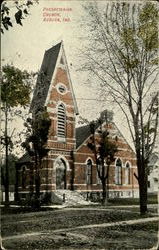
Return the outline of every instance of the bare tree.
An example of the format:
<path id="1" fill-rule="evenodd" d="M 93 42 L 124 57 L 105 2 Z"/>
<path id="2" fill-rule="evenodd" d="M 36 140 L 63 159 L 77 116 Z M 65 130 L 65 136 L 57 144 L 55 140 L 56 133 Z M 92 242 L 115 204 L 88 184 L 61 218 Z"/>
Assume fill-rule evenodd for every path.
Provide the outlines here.
<path id="1" fill-rule="evenodd" d="M 82 70 L 87 70 L 94 76 L 95 82 L 100 84 L 103 93 L 104 89 L 106 98 L 111 97 L 113 102 L 119 106 L 126 118 L 136 152 L 138 173 L 137 179 L 139 184 L 140 208 L 141 215 L 147 212 L 147 190 L 148 168 L 149 158 L 155 145 L 158 121 L 158 91 L 154 91 L 155 86 L 158 73 L 158 59 L 157 55 L 158 45 L 158 31 L 157 27 L 158 21 L 158 10 L 155 3 L 150 2 L 142 3 L 99 3 L 94 2 L 89 4 L 84 4 L 84 8 L 86 12 L 84 21 L 85 33 L 88 42 L 86 48 L 82 50 L 83 61 Z"/>

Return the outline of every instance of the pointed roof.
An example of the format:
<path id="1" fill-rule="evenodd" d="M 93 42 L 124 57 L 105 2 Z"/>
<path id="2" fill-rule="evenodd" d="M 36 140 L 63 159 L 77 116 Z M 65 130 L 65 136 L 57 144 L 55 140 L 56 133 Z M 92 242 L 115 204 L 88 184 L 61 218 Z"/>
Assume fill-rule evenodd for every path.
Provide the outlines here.
<path id="1" fill-rule="evenodd" d="M 90 127 L 90 125 L 86 125 L 84 126 L 83 126 L 76 128 L 76 148 L 77 150 L 79 146 L 80 147 L 84 142 L 84 141 L 88 139 L 91 134 Z M 113 126 L 115 129 L 116 130 L 115 135 L 121 136 L 125 142 L 126 143 L 129 145 L 130 149 L 134 152 L 134 151 L 123 135 L 118 128 L 114 122 L 110 122 Z M 95 125 L 95 130 L 100 126 L 98 122 Z"/>
<path id="2" fill-rule="evenodd" d="M 38 75 L 38 76 L 34 92 L 32 100 L 30 107 L 30 112 L 35 113 L 39 110 L 41 110 L 46 104 L 48 100 L 49 94 L 49 90 L 50 90 L 52 86 L 51 87 L 52 82 L 51 81 L 53 77 L 56 67 L 58 60 L 60 54 L 61 56 L 61 50 L 65 58 L 66 67 L 70 84 L 70 87 L 72 91 L 72 95 L 75 108 L 75 113 L 78 114 L 78 110 L 76 100 L 74 94 L 71 80 L 68 67 L 66 58 L 63 46 L 63 42 L 61 41 L 54 46 L 47 50 L 45 52 L 43 60 L 40 71 Z"/>
<path id="3" fill-rule="evenodd" d="M 45 52 L 39 75 L 38 76 L 34 92 L 30 108 L 30 112 L 36 112 L 36 111 L 44 106 L 48 93 L 51 82 L 52 77 L 54 72 L 57 60 L 60 50 L 62 42 L 60 42 L 51 48 L 45 51 Z"/>
<path id="4" fill-rule="evenodd" d="M 83 126 L 76 128 L 76 148 L 78 148 L 91 134 L 90 130 L 90 126 L 88 125 L 84 125 L 86 126 Z"/>
<path id="5" fill-rule="evenodd" d="M 89 136 L 91 135 L 90 124 L 76 128 L 76 148 L 77 148 L 84 143 L 85 140 L 88 139 Z M 99 126 L 99 124 L 97 123 L 95 123 L 95 131 Z"/>

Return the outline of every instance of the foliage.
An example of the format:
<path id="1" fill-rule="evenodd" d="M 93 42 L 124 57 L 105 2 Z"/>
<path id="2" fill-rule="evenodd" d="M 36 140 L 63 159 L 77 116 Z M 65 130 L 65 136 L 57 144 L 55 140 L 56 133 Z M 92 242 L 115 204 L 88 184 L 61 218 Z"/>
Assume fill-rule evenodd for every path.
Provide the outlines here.
<path id="1" fill-rule="evenodd" d="M 4 115 L 4 133 L 2 133 L 1 137 L 1 141 L 2 145 L 8 145 L 9 150 L 12 150 L 14 145 L 13 143 L 12 136 L 13 138 L 14 129 L 11 135 L 8 135 L 8 123 L 12 121 L 16 115 L 21 116 L 21 112 L 20 107 L 27 107 L 30 101 L 31 85 L 32 76 L 33 74 L 28 72 L 25 70 L 23 71 L 19 69 L 12 65 L 6 65 L 2 67 L 2 71 L 1 92 L 1 101 L 2 103 L 1 108 Z"/>
<path id="2" fill-rule="evenodd" d="M 15 179 L 16 177 L 14 176 L 16 175 L 15 171 L 16 173 L 15 168 L 15 164 L 18 159 L 17 156 L 16 156 L 13 154 L 9 154 L 8 158 L 9 174 L 10 172 L 9 179 L 9 184 L 11 185 L 15 185 Z M 2 185 L 6 186 L 5 185 L 5 174 L 6 168 L 5 161 L 2 165 L 1 163 L 1 181 Z"/>
<path id="3" fill-rule="evenodd" d="M 109 182 L 109 168 L 110 164 L 114 162 L 115 158 L 114 158 L 117 151 L 117 147 L 116 142 L 113 141 L 109 135 L 109 133 L 108 124 L 110 124 L 110 120 L 109 123 L 108 122 L 108 112 L 107 110 L 102 113 L 100 118 L 95 122 L 91 122 L 90 125 L 90 131 L 92 135 L 91 134 L 90 140 L 87 145 L 92 151 L 93 152 L 95 157 L 96 165 L 97 172 L 102 184 L 103 192 L 103 203 L 105 203 L 107 198 L 108 198 L 108 193 L 106 189 L 108 189 L 108 185 L 106 188 L 106 181 Z"/>
<path id="4" fill-rule="evenodd" d="M 86 17 L 83 21 L 88 30 L 87 37 L 89 40 L 88 45 L 82 53 L 84 57 L 82 70 L 88 70 L 94 77 L 96 83 L 101 85 L 103 96 L 105 92 L 108 99 L 108 93 L 114 103 L 118 104 L 126 119 L 136 151 L 138 172 L 138 179 L 140 190 L 140 203 L 141 213 L 147 212 L 147 184 L 148 162 L 156 141 L 156 134 L 158 122 L 158 92 L 153 91 L 157 84 L 158 68 L 158 15 L 158 9 L 155 3 L 150 2 L 142 3 L 103 3 L 102 9 L 98 2 L 94 2 L 89 4 L 84 5 L 86 12 Z"/>
<path id="5" fill-rule="evenodd" d="M 25 106 L 29 103 L 30 99 L 30 91 L 31 93 L 30 81 L 31 75 L 25 70 L 23 71 L 17 68 L 12 65 L 6 65 L 2 67 L 2 75 L 1 94 L 1 99 L 3 104 L 7 104 L 8 107 L 15 107 L 19 105 L 21 106 Z"/>
<path id="6" fill-rule="evenodd" d="M 8 158 L 8 151 L 12 152 L 14 146 L 13 141 L 13 137 L 14 129 L 11 135 L 9 135 L 8 130 L 8 124 L 13 120 L 15 116 L 20 114 L 21 112 L 20 107 L 26 107 L 30 101 L 31 85 L 32 74 L 28 73 L 27 71 L 23 71 L 17 68 L 12 65 L 6 65 L 2 67 L 1 89 L 1 109 L 3 113 L 2 114 L 4 117 L 4 130 L 1 136 L 1 142 L 5 149 L 6 170 L 5 175 L 5 197 L 6 203 L 8 203 L 9 199 L 9 174 L 8 163 L 9 165 Z"/>
<path id="7" fill-rule="evenodd" d="M 25 148 L 28 153 L 32 158 L 33 156 L 34 164 L 33 168 L 35 171 L 35 189 L 36 189 L 34 202 L 32 204 L 33 206 L 38 207 L 40 206 L 40 185 L 41 179 L 40 174 L 40 170 L 42 163 L 42 159 L 48 155 L 49 150 L 47 147 L 47 143 L 49 131 L 49 128 L 51 124 L 51 121 L 48 114 L 45 110 L 41 110 L 40 112 L 36 113 L 33 118 L 27 118 L 25 125 L 27 129 L 26 134 L 26 138 L 25 142 L 22 143 L 22 147 Z M 31 190 L 30 194 L 32 200 L 33 193 L 33 190 L 31 186 Z"/>
<path id="8" fill-rule="evenodd" d="M 22 2 L 21 0 L 16 0 L 12 1 L 12 4 L 8 3 L 8 1 L 4 1 L 2 2 L 1 11 L 1 22 L 2 24 L 1 29 L 1 33 L 4 33 L 4 30 L 9 30 L 10 27 L 13 27 L 14 20 L 15 21 L 17 25 L 18 24 L 22 26 L 22 19 L 25 19 L 29 14 L 29 10 L 31 6 L 35 3 L 38 3 L 38 0 L 26 0 Z M 14 18 L 13 20 L 11 8 L 15 8 L 14 13 L 15 11 Z"/>
<path id="9" fill-rule="evenodd" d="M 100 119 L 95 122 L 91 122 L 90 125 L 90 129 L 93 136 L 95 136 L 96 126 L 96 122 L 100 127 L 99 131 L 97 128 L 97 134 L 98 132 L 97 138 L 90 137 L 91 141 L 91 142 L 88 143 L 88 146 L 93 152 L 96 151 L 97 156 L 104 161 L 105 161 L 106 164 L 109 164 L 114 161 L 114 156 L 117 151 L 117 148 L 116 143 L 112 142 L 111 137 L 110 139 L 108 130 L 103 128 L 102 125 L 101 121 Z"/>
<path id="10" fill-rule="evenodd" d="M 12 152 L 14 146 L 12 138 L 12 136 L 5 136 L 5 134 L 1 136 L 1 140 L 0 143 L 1 141 L 1 146 L 9 145 L 8 146 L 10 153 Z"/>
<path id="11" fill-rule="evenodd" d="M 51 123 L 48 113 L 45 111 L 41 112 L 40 112 L 33 118 L 27 118 L 25 125 L 27 129 L 25 142 L 22 143 L 22 147 L 23 147 L 26 149 L 30 156 L 35 156 L 37 157 L 39 162 L 41 162 L 42 158 L 46 156 L 49 150 L 49 149 L 46 148 L 46 143 L 47 143 L 49 127 L 50 127 Z"/>

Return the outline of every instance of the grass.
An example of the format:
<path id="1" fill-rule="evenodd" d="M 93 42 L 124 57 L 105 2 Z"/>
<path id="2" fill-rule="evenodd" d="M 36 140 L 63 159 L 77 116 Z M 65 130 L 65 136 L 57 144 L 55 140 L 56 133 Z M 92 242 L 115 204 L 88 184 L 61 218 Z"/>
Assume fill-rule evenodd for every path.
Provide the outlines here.
<path id="1" fill-rule="evenodd" d="M 41 207 L 36 209 L 31 207 L 26 207 L 20 206 L 22 207 L 18 206 L 20 207 L 3 207 L 1 208 L 1 212 L 2 216 L 4 214 L 18 214 L 29 213 L 36 212 L 49 211 L 56 210 L 56 208 L 46 207 Z"/>
<path id="2" fill-rule="evenodd" d="M 4 247 L 8 250 L 13 249 L 21 250 L 26 249 L 32 250 L 36 249 L 40 250 L 49 249 L 111 249 L 150 249 L 157 241 L 157 222 L 151 222 L 142 224 L 128 225 L 121 226 L 117 225 L 113 227 L 105 228 L 100 228 L 98 227 L 86 229 L 80 229 L 74 228 L 78 226 L 98 224 L 128 220 L 141 218 L 138 212 L 130 210 L 125 210 L 125 208 L 118 210 L 117 208 L 113 209 L 108 208 L 103 210 L 101 206 L 97 208 L 94 207 L 90 208 L 82 208 L 74 209 L 70 208 L 64 209 L 48 210 L 36 212 L 29 212 L 9 214 L 2 214 L 2 237 L 4 237 L 29 233 L 39 232 L 39 235 L 34 235 L 20 238 L 8 239 L 3 242 Z M 54 232 L 58 229 L 62 229 L 62 232 Z M 72 231 L 68 229 L 73 228 Z"/>
<path id="3" fill-rule="evenodd" d="M 110 210 L 89 210 L 84 208 L 77 211 L 73 209 L 67 210 L 60 210 L 40 212 L 36 213 L 36 212 L 21 214 L 17 214 L 6 216 L 2 216 L 2 236 L 12 235 L 13 234 L 26 233 L 34 231 L 52 230 L 71 227 L 82 226 L 88 224 L 98 224 L 102 223 L 120 221 L 140 218 L 140 214 L 127 211 L 124 212 L 115 210 L 114 211 Z"/>
<path id="4" fill-rule="evenodd" d="M 89 225 L 131 220 L 141 218 L 139 212 L 139 207 L 130 207 L 127 205 L 139 205 L 139 199 L 110 199 L 107 207 L 97 203 L 89 206 L 78 206 L 78 208 L 57 209 L 42 207 L 37 211 L 29 207 L 11 207 L 7 208 L 3 207 L 1 210 L 1 233 L 3 237 L 39 232 L 39 235 L 35 235 L 18 238 L 11 238 L 3 241 L 3 245 L 7 250 L 11 250 L 15 249 L 19 250 L 23 250 L 27 249 L 32 250 L 36 249 L 40 250 L 49 249 L 83 249 L 129 249 L 151 249 L 157 242 L 158 222 L 153 222 L 131 225 L 118 225 L 107 228 L 98 228 L 100 227 L 85 229 L 78 229 L 75 227 L 80 226 Z M 155 204 L 157 201 L 157 196 L 148 196 L 148 204 Z M 53 232 L 57 230 L 62 228 L 63 232 Z M 150 212 L 156 213 L 156 209 L 150 210 Z M 146 216 L 153 216 L 151 213 Z M 124 206 L 121 208 L 117 207 L 119 206 Z M 68 229 L 73 228 L 71 231 Z M 111 206 L 115 206 L 112 209 Z"/>
<path id="5" fill-rule="evenodd" d="M 95 232 L 94 229 L 90 230 L 84 230 L 83 233 L 86 236 L 94 238 L 96 243 L 96 249 L 102 249 L 100 248 L 109 249 L 149 249 L 155 245 L 157 241 L 157 234 L 158 226 L 156 222 L 147 223 L 132 225 L 126 225 L 122 226 L 110 227 L 109 230 L 105 228 L 96 228 Z M 78 231 L 75 232 L 78 233 Z"/>

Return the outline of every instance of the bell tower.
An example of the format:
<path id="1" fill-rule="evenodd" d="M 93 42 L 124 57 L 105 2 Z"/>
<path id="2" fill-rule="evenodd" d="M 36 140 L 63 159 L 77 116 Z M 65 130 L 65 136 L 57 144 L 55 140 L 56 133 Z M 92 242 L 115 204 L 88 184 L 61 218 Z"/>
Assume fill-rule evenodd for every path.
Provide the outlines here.
<path id="1" fill-rule="evenodd" d="M 49 153 L 47 159 L 43 161 L 45 166 L 42 170 L 43 179 L 43 183 L 42 187 L 46 188 L 51 191 L 55 190 L 59 187 L 65 187 L 65 189 L 70 189 L 71 184 L 72 180 L 73 158 L 73 154 L 75 150 L 76 146 L 75 131 L 75 119 L 78 111 L 71 80 L 63 44 L 63 41 L 62 41 L 54 46 L 47 50 L 45 52 L 42 64 L 36 86 L 31 106 L 32 113 L 36 112 L 40 109 L 45 107 L 48 113 L 51 120 L 51 124 L 49 134 L 48 143 Z M 59 168 L 59 164 L 56 162 L 62 162 L 65 168 Z M 62 172 L 64 177 L 60 177 Z M 60 167 L 63 165 L 60 163 Z M 65 184 L 61 183 L 64 181 Z"/>

